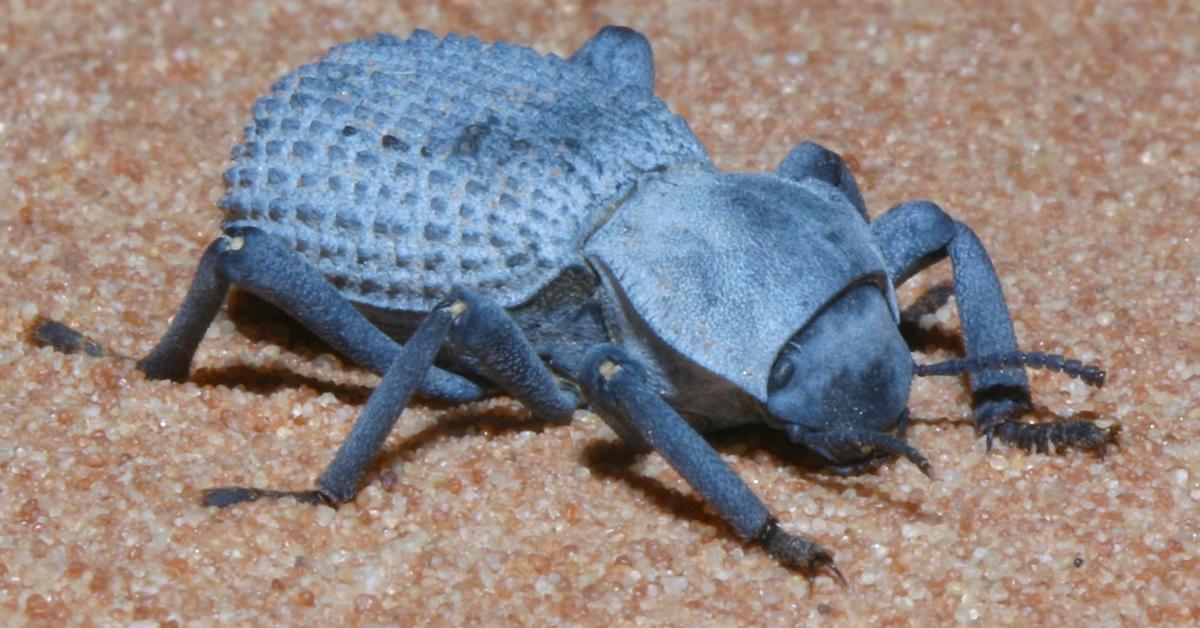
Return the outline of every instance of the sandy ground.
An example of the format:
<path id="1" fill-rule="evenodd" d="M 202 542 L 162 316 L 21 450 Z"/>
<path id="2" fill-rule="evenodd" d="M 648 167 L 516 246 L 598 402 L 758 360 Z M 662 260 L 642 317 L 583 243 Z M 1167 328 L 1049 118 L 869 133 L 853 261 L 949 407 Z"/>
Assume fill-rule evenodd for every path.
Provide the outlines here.
<path id="1" fill-rule="evenodd" d="M 394 2 L 275 2 L 233 14 L 211 3 L 8 2 L 0 27 L 0 603 L 5 623 L 121 625 L 289 624 L 840 625 L 1129 625 L 1196 623 L 1200 596 L 1200 281 L 1200 6 L 1192 2 L 996 2 L 802 3 L 694 3 L 574 2 L 537 9 L 524 2 L 452 2 L 407 11 Z M 1096 392 L 1060 375 L 1032 375 L 1042 418 L 1089 413 L 1121 423 L 1120 447 L 1104 459 L 1078 451 L 1036 456 L 1002 446 L 988 454 L 969 420 L 968 393 L 961 379 L 922 379 L 913 385 L 910 439 L 938 469 L 935 482 L 903 462 L 851 479 L 823 475 L 796 463 L 776 434 L 752 431 L 715 437 L 716 447 L 792 531 L 809 534 L 832 550 L 851 584 L 789 573 L 756 547 L 743 545 L 656 454 L 632 461 L 599 419 L 583 412 L 572 426 L 548 426 L 505 399 L 459 407 L 417 405 L 407 410 L 358 500 L 336 511 L 277 501 L 216 513 L 197 504 L 201 488 L 230 483 L 308 487 L 345 434 L 377 378 L 336 359 L 307 333 L 250 298 L 235 298 L 208 333 L 188 384 L 147 381 L 124 360 L 67 356 L 28 344 L 23 333 L 38 314 L 64 320 L 131 356 L 145 353 L 166 327 L 205 245 L 218 234 L 220 177 L 254 98 L 291 67 L 314 60 L 335 43 L 381 31 L 465 32 L 567 55 L 605 23 L 629 24 L 647 34 L 656 49 L 659 95 L 690 122 L 722 169 L 767 171 L 803 138 L 843 151 L 858 175 L 873 216 L 902 199 L 931 198 L 976 230 L 996 260 L 1022 347 L 1069 353 L 1106 366 L 1110 385 Z M 960 351 L 952 305 L 926 319 L 938 342 L 915 356 L 929 362 Z M 949 275 L 945 263 L 901 289 L 904 304 Z"/>

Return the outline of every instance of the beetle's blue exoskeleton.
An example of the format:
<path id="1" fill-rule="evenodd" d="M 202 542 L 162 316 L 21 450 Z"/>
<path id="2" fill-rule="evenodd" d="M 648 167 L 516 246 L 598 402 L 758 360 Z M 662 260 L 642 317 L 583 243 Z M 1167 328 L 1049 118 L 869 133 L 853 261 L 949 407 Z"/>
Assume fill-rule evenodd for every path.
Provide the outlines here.
<path id="1" fill-rule="evenodd" d="M 418 32 L 407 38 L 380 36 L 339 46 L 318 62 L 286 75 L 257 103 L 226 177 L 224 233 L 204 253 L 189 293 L 162 341 L 137 366 L 151 378 L 185 379 L 194 351 L 232 284 L 259 296 L 288 312 L 348 358 L 384 375 L 338 453 L 311 492 L 228 487 L 206 491 L 205 502 L 219 507 L 272 495 L 335 504 L 353 499 L 368 466 L 413 393 L 461 403 L 497 392 L 513 396 L 545 420 L 565 422 L 586 403 L 626 441 L 658 450 L 700 495 L 718 510 L 741 538 L 761 543 L 778 561 L 809 571 L 833 564 L 830 554 L 809 539 L 783 532 L 762 503 L 698 433 L 751 422 L 765 422 L 844 473 L 868 470 L 899 454 L 929 473 L 928 461 L 902 439 L 912 376 L 970 372 L 978 427 L 1027 447 L 1104 447 L 1112 433 L 1082 420 L 1033 425 L 1011 420 L 1030 401 L 1024 366 L 1049 366 L 1099 385 L 1103 371 L 1052 355 L 1019 353 L 1001 288 L 986 252 L 972 231 L 929 202 L 901 203 L 870 223 L 854 178 L 838 155 L 810 142 L 797 145 L 773 173 L 719 173 L 685 122 L 653 95 L 653 56 L 645 38 L 626 28 L 608 27 L 566 60 L 503 43 Z M 899 329 L 895 285 L 948 255 L 968 358 L 938 365 L 915 366 Z M 46 321 L 35 334 L 62 349 L 101 350 L 59 324 Z"/>

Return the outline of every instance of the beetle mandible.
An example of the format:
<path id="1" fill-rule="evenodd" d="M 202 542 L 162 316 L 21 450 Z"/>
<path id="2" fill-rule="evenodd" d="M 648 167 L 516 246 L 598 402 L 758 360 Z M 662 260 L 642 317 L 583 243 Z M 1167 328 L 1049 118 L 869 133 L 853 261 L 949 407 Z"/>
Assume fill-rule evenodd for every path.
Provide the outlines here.
<path id="1" fill-rule="evenodd" d="M 978 430 L 1023 446 L 1104 448 L 1114 433 L 1087 421 L 1063 420 L 1037 425 L 1012 420 L 1031 403 L 1023 366 L 1048 367 L 1100 386 L 1104 371 L 1053 355 L 1018 352 L 1009 314 L 992 263 L 973 231 L 928 201 L 901 203 L 871 222 L 852 174 L 838 154 L 806 141 L 792 150 L 773 173 L 720 173 L 686 123 L 655 97 L 652 51 L 645 37 L 627 28 L 605 27 L 566 60 L 512 45 L 418 31 L 406 38 L 382 35 L 337 46 L 323 60 L 288 73 L 258 102 L 225 178 L 223 234 L 207 248 L 183 303 L 159 344 L 136 364 L 149 378 L 184 380 L 199 342 L 233 285 L 273 303 L 317 334 L 339 354 L 384 376 L 313 491 L 229 487 L 206 490 L 203 503 L 223 507 L 264 497 L 289 497 L 332 506 L 354 499 L 365 472 L 412 395 L 463 403 L 496 393 L 511 395 L 544 420 L 564 423 L 587 404 L 626 442 L 658 451 L 744 540 L 759 543 L 781 563 L 811 573 L 822 567 L 838 572 L 830 553 L 808 537 L 784 532 L 762 502 L 702 438 L 701 432 L 762 421 L 826 461 L 834 472 L 862 472 L 901 455 L 929 475 L 930 463 L 902 437 L 913 376 L 969 373 Z M 947 256 L 968 357 L 935 365 L 916 365 L 900 332 L 895 286 Z M 44 344 L 102 355 L 103 349 L 58 322 L 42 321 L 33 334 Z"/>

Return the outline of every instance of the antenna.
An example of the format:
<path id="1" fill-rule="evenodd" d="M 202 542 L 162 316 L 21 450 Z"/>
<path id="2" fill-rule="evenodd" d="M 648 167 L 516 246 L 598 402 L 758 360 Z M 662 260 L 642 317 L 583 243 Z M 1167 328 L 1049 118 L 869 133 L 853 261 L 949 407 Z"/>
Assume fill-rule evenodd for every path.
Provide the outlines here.
<path id="1" fill-rule="evenodd" d="M 1034 351 L 1036 352 L 1017 352 L 990 354 L 953 359 L 931 364 L 914 364 L 914 375 L 919 376 L 940 376 L 972 373 L 1016 367 L 1045 368 L 1052 371 L 1065 373 L 1071 377 L 1081 379 L 1085 384 L 1098 388 L 1104 385 L 1107 373 L 1097 366 L 1084 363 L 1074 359 L 1068 359 L 1061 355 Z"/>

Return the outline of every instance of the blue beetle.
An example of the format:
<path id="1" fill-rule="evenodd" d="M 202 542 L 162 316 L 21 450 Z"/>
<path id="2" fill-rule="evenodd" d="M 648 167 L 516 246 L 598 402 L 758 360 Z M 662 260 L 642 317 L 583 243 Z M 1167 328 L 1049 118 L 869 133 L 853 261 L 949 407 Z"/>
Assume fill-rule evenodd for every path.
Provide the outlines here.
<path id="1" fill-rule="evenodd" d="M 686 123 L 655 97 L 652 53 L 646 38 L 627 28 L 606 27 L 566 60 L 516 46 L 418 31 L 406 39 L 383 35 L 338 46 L 318 62 L 288 73 L 258 102 L 225 178 L 223 234 L 206 249 L 186 299 L 160 343 L 136 365 L 151 378 L 184 380 L 199 342 L 233 284 L 276 305 L 315 332 L 340 354 L 383 375 L 345 442 L 312 491 L 227 487 L 205 491 L 204 503 L 223 507 L 264 497 L 291 497 L 334 506 L 354 498 L 366 470 L 413 393 L 458 403 L 503 392 L 546 420 L 566 423 L 586 403 L 629 444 L 656 449 L 744 540 L 759 542 L 778 561 L 811 573 L 823 566 L 840 576 L 829 552 L 810 539 L 782 531 L 766 507 L 700 436 L 704 431 L 764 422 L 843 473 L 862 472 L 900 455 L 930 474 L 929 462 L 902 438 L 913 376 L 970 372 L 978 429 L 1024 446 L 1103 448 L 1113 433 L 1083 420 L 1030 425 L 1011 418 L 1030 404 L 1024 366 L 1049 367 L 1100 386 L 1104 371 L 1059 356 L 1018 352 L 1010 319 L 992 263 L 974 232 L 929 202 L 902 203 L 871 222 L 854 178 L 839 155 L 809 141 L 794 148 L 773 173 L 720 173 Z M 900 331 L 895 287 L 934 262 L 949 258 L 968 357 L 936 365 L 915 365 Z M 34 337 L 62 349 L 104 350 L 58 322 L 43 321 Z"/>

